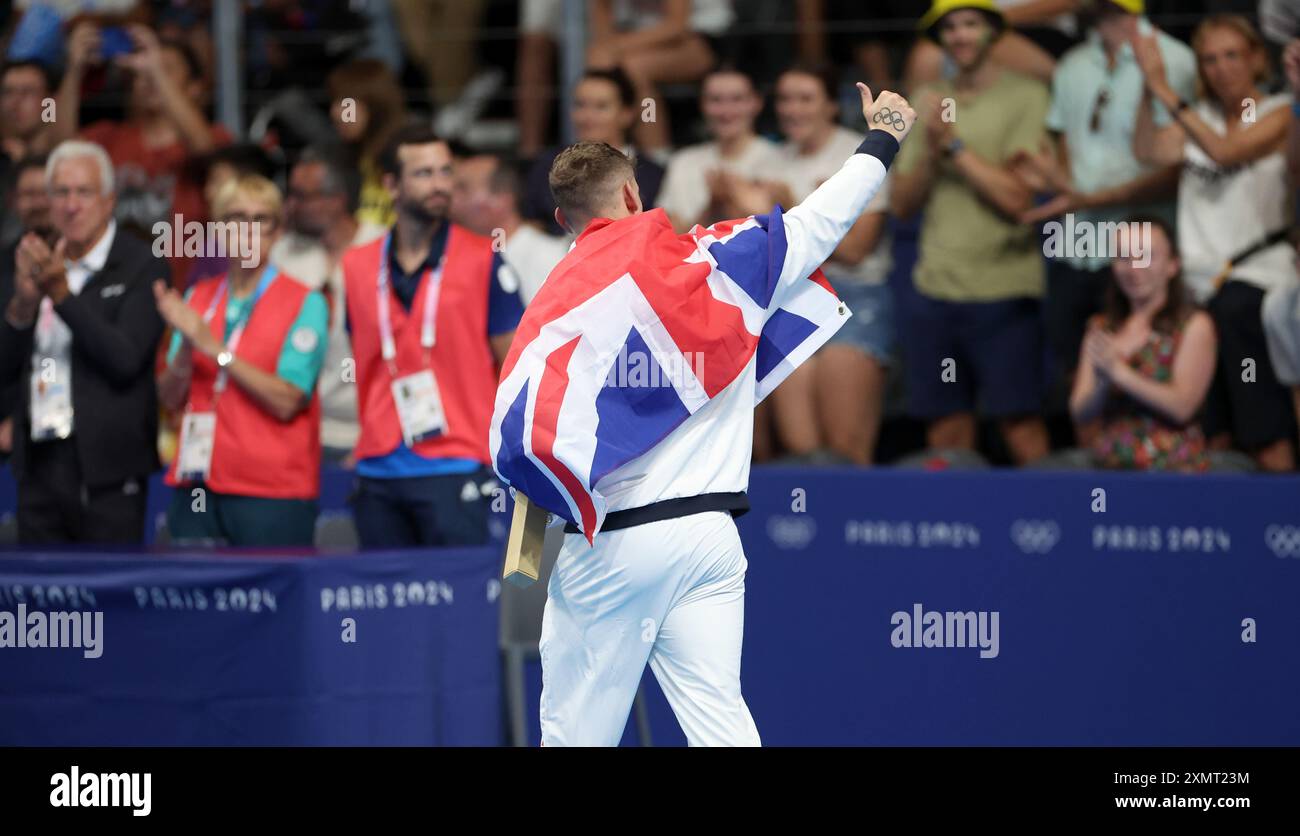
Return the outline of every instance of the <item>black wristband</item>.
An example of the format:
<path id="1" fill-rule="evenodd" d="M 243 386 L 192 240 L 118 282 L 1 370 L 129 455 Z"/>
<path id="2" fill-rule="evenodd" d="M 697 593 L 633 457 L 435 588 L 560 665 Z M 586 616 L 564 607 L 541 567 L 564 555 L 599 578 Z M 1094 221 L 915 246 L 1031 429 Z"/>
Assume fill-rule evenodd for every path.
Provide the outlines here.
<path id="1" fill-rule="evenodd" d="M 899 149 L 899 141 L 892 133 L 882 130 L 874 129 L 869 131 L 856 152 L 870 155 L 877 158 L 888 169 Z"/>

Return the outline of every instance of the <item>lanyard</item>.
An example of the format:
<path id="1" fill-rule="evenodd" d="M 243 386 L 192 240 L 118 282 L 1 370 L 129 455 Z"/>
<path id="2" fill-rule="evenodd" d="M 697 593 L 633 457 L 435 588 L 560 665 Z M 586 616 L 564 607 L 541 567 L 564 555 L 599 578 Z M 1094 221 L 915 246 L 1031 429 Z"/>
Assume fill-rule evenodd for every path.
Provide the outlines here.
<path id="1" fill-rule="evenodd" d="M 226 344 L 226 348 L 233 356 L 239 345 L 246 325 L 251 317 L 254 307 L 269 285 L 275 279 L 277 272 L 271 264 L 266 266 L 253 293 L 248 299 L 244 314 L 236 324 Z M 217 309 L 227 294 L 229 285 L 228 278 L 223 277 L 219 287 L 203 316 L 204 324 L 210 323 Z M 219 395 L 225 388 L 228 376 L 226 368 L 220 368 L 214 382 L 214 395 Z"/>
<path id="2" fill-rule="evenodd" d="M 391 301 L 389 271 L 389 261 L 392 236 L 391 231 L 384 239 L 377 281 L 377 304 L 382 356 L 392 376 L 397 377 L 397 368 L 395 363 L 396 349 L 391 321 L 390 307 Z M 445 259 L 445 250 L 436 267 L 427 274 L 428 286 L 425 291 L 421 332 L 421 345 L 424 351 L 425 365 L 431 365 L 431 351 L 436 341 L 435 318 Z"/>

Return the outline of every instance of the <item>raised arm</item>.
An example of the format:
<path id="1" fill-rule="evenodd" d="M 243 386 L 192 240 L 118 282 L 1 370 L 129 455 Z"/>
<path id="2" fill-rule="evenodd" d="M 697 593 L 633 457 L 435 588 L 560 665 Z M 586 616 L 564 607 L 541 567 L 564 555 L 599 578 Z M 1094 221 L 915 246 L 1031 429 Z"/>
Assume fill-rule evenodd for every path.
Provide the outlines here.
<path id="1" fill-rule="evenodd" d="M 1147 92 L 1164 105 L 1174 117 L 1181 131 L 1172 131 L 1172 125 L 1151 133 L 1148 110 L 1150 100 L 1144 96 L 1138 127 L 1143 139 L 1142 148 L 1135 134 L 1135 151 L 1144 162 L 1166 165 L 1181 161 L 1181 151 L 1175 159 L 1172 144 L 1184 134 L 1194 142 L 1218 165 L 1226 167 L 1254 161 L 1281 148 L 1285 143 L 1291 115 L 1281 108 L 1263 117 L 1249 130 L 1236 130 L 1220 134 L 1186 104 L 1168 81 L 1162 57 L 1154 33 L 1145 37 L 1135 38 L 1132 44 L 1136 58 L 1143 73 Z"/>
<path id="2" fill-rule="evenodd" d="M 859 82 L 864 114 L 870 130 L 863 142 L 838 171 L 824 182 L 801 203 L 783 215 L 787 251 L 779 282 L 785 284 L 806 278 L 829 258 L 861 217 L 869 203 L 884 182 L 889 165 L 915 122 L 916 115 L 906 100 L 886 90 L 873 100 L 869 88 Z"/>
<path id="3" fill-rule="evenodd" d="M 157 35 L 146 26 L 133 26 L 128 31 L 137 48 L 134 52 L 119 58 L 118 63 L 138 73 L 147 73 L 152 77 L 164 109 L 190 153 L 196 155 L 208 153 L 216 147 L 215 137 L 202 112 L 178 82 L 166 74 L 161 59 L 161 48 Z"/>
<path id="4" fill-rule="evenodd" d="M 1186 132 L 1176 121 L 1159 128 L 1155 123 L 1153 99 L 1150 90 L 1145 90 L 1140 102 L 1132 144 L 1133 155 L 1141 162 L 1150 166 L 1177 166 L 1183 161 Z"/>
<path id="5" fill-rule="evenodd" d="M 65 70 L 56 95 L 56 118 L 51 124 L 49 129 L 53 144 L 72 138 L 78 133 L 82 86 L 85 72 L 101 52 L 101 37 L 98 27 L 85 20 L 74 27 L 68 38 Z"/>

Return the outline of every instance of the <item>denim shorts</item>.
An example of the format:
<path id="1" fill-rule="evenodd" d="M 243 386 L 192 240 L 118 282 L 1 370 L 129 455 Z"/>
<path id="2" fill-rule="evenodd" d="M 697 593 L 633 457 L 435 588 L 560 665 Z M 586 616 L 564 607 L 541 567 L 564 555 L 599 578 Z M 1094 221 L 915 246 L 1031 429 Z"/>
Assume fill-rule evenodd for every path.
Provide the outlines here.
<path id="1" fill-rule="evenodd" d="M 853 346 L 883 364 L 890 364 L 895 346 L 895 308 L 892 289 L 886 284 L 869 284 L 854 280 L 828 277 L 833 288 L 852 314 L 848 321 L 828 340 L 828 345 L 840 344 Z"/>

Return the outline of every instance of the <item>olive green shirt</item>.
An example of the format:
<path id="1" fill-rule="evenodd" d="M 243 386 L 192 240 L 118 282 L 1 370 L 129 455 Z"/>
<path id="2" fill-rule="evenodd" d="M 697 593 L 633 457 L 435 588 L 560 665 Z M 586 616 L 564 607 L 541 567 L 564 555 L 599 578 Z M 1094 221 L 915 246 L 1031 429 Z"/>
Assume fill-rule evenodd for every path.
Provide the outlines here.
<path id="1" fill-rule="evenodd" d="M 1025 296 L 1040 297 L 1043 291 L 1044 261 L 1037 228 L 1010 221 L 985 202 L 948 159 L 941 161 L 924 210 L 914 282 L 918 291 L 927 296 L 948 301 L 991 301 Z M 1049 89 L 1038 81 L 1004 70 L 990 87 L 974 95 L 957 95 L 947 80 L 922 89 L 914 100 L 924 102 L 929 91 L 953 100 L 952 119 L 955 136 L 986 162 L 1004 166 L 1018 150 L 1036 151 L 1045 137 L 1045 120 L 1049 107 Z M 893 168 L 903 175 L 928 162 L 924 112 L 908 140 L 904 142 Z"/>

